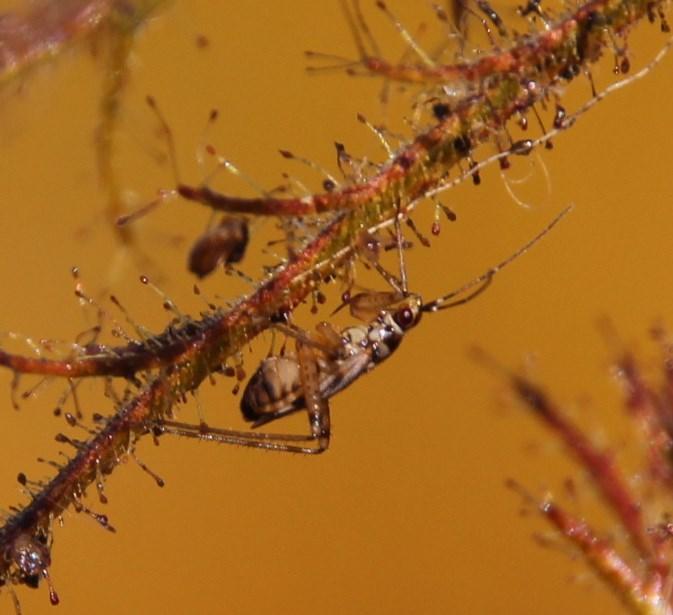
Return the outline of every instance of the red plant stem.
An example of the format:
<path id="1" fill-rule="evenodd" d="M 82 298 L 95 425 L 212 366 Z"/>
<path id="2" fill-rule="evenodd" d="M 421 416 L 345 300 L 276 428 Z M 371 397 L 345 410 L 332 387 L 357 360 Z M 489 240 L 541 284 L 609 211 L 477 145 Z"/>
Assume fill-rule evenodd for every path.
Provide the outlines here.
<path id="1" fill-rule="evenodd" d="M 494 91 L 469 98 L 435 126 L 417 137 L 374 177 L 366 181 L 334 191 L 302 198 L 276 199 L 244 199 L 217 194 L 205 186 L 194 188 L 182 185 L 178 189 L 183 196 L 221 210 L 269 215 L 302 215 L 320 213 L 332 210 L 351 209 L 358 218 L 350 226 L 364 228 L 391 218 L 401 209 L 405 210 L 430 191 L 434 191 L 446 184 L 449 171 L 470 153 L 472 145 L 490 140 L 514 113 L 523 113 L 550 93 L 542 84 L 521 83 L 519 79 L 508 78 L 500 81 Z M 179 360 L 182 355 L 220 315 L 216 313 L 205 317 L 201 324 L 190 322 L 170 327 L 163 333 L 143 343 L 132 343 L 122 347 L 83 347 L 81 355 L 65 360 L 25 357 L 0 351 L 0 363 L 16 372 L 73 378 L 108 375 L 130 377 L 139 371 L 156 368 Z M 591 4 L 596 11 L 600 7 L 607 11 L 602 20 L 582 18 L 580 29 L 572 32 L 587 44 L 599 45 L 604 35 L 604 22 L 624 26 L 633 22 L 644 10 L 639 2 L 632 6 L 634 0 L 623 0 L 617 3 Z M 571 38 L 561 52 L 557 49 L 552 59 L 546 63 L 546 79 L 551 84 L 558 80 L 569 63 L 577 60 L 577 42 Z M 325 250 L 324 255 L 327 259 L 333 246 Z M 648 5 L 648 10 L 653 10 L 658 5 Z M 532 45 L 534 41 L 532 36 L 527 44 Z"/>
<path id="2" fill-rule="evenodd" d="M 48 535 L 51 521 L 79 499 L 100 474 L 110 474 L 136 440 L 150 431 L 152 422 L 170 414 L 173 405 L 199 386 L 211 373 L 220 370 L 225 360 L 276 319 L 298 306 L 323 279 L 331 277 L 350 255 L 361 232 L 389 222 L 428 192 L 446 181 L 449 170 L 468 155 L 473 145 L 492 140 L 515 113 L 523 113 L 550 94 L 550 86 L 569 80 L 599 56 L 607 26 L 619 30 L 644 15 L 650 6 L 638 0 L 599 1 L 585 5 L 601 15 L 602 21 L 579 11 L 574 27 L 558 30 L 564 42 L 550 49 L 544 44 L 546 32 L 524 40 L 540 52 L 536 59 L 545 67 L 535 84 L 516 77 L 502 76 L 488 90 L 463 102 L 445 118 L 410 142 L 378 175 L 366 182 L 304 199 L 230 199 L 230 203 L 250 214 L 248 207 L 251 202 L 265 215 L 292 215 L 349 209 L 324 225 L 323 230 L 255 292 L 228 311 L 216 310 L 200 320 L 173 326 L 152 340 L 154 346 L 126 347 L 128 354 L 115 363 L 114 348 L 104 357 L 81 357 L 81 368 L 68 361 L 48 364 L 45 360 L 19 358 L 6 354 L 0 355 L 0 362 L 15 370 L 52 370 L 49 374 L 66 376 L 115 374 L 128 375 L 142 369 L 161 369 L 135 397 L 123 405 L 89 441 L 77 444 L 78 452 L 32 499 L 28 505 L 11 516 L 0 529 L 0 581 L 26 583 L 24 574 L 6 554 L 15 552 L 14 545 L 27 536 Z M 651 558 L 651 547 L 643 533 L 640 513 L 606 455 L 601 455 L 551 408 L 542 396 L 521 386 L 521 394 L 568 442 L 589 469 L 627 528 L 630 536 L 646 558 Z M 206 189 L 181 186 L 180 192 L 198 199 L 210 194 Z"/>
<path id="3" fill-rule="evenodd" d="M 481 88 L 485 82 L 507 75 L 534 78 L 533 73 L 540 72 L 539 57 L 551 57 L 559 52 L 563 53 L 570 40 L 576 43 L 576 63 L 580 64 L 598 59 L 604 46 L 602 41 L 589 39 L 586 32 L 594 26 L 609 27 L 615 35 L 619 36 L 625 33 L 631 24 L 642 16 L 645 12 L 653 14 L 655 5 L 645 1 L 628 3 L 612 0 L 592 0 L 585 3 L 577 10 L 536 36 L 525 37 L 511 48 L 483 55 L 474 61 L 432 66 L 424 64 L 392 64 L 380 58 L 367 56 L 362 61 L 365 68 L 372 73 L 393 81 L 426 85 L 440 85 L 449 83 L 468 84 Z M 548 76 L 553 79 L 553 73 L 549 71 Z M 668 27 L 664 22 L 662 28 Z M 608 14 L 612 18 L 605 19 Z"/>
<path id="4" fill-rule="evenodd" d="M 540 511 L 551 524 L 574 545 L 580 550 L 589 564 L 607 583 L 634 612 L 644 615 L 670 615 L 671 610 L 662 597 L 660 582 L 645 585 L 634 571 L 618 554 L 606 540 L 598 538 L 593 530 L 583 521 L 577 519 L 548 499 L 539 507 Z"/>
<path id="5" fill-rule="evenodd" d="M 588 472 L 606 501 L 619 518 L 631 541 L 643 558 L 651 565 L 666 565 L 658 561 L 656 550 L 644 527 L 641 510 L 627 486 L 621 474 L 610 455 L 598 451 L 587 437 L 569 420 L 565 417 L 557 406 L 553 404 L 541 389 L 522 377 L 513 376 L 513 387 L 521 399 L 534 411 L 536 416 L 548 427 L 556 433 Z"/>
<path id="6" fill-rule="evenodd" d="M 104 428 L 82 448 L 32 500 L 21 512 L 14 515 L 0 528 L 0 553 L 10 552 L 12 543 L 24 534 L 35 535 L 39 529 L 47 533 L 52 517 L 58 517 L 73 502 L 83 496 L 88 485 L 97 479 L 99 470 L 103 475 L 110 473 L 131 448 L 135 436 L 146 430 L 146 421 L 159 402 L 166 403 L 172 385 L 170 378 L 156 378 L 152 383 L 108 420 Z M 4 558 L 0 558 L 0 578 L 4 578 L 11 563 Z"/>
<path id="7" fill-rule="evenodd" d="M 200 203 L 218 211 L 251 215 L 299 216 L 320 214 L 331 211 L 355 209 L 378 202 L 384 210 L 392 205 L 417 200 L 446 179 L 447 171 L 459 161 L 469 157 L 472 147 L 491 140 L 514 114 L 523 113 L 549 96 L 550 86 L 570 81 L 599 58 L 605 45 L 606 28 L 622 33 L 644 15 L 651 15 L 660 3 L 641 0 L 592 0 L 545 32 L 525 38 L 520 45 L 477 61 L 474 75 L 480 77 L 480 90 L 467 96 L 449 112 L 448 116 L 405 147 L 374 177 L 363 183 L 301 198 L 244 198 L 220 194 L 205 186 L 178 185 L 178 192 L 183 198 Z"/>
<path id="8" fill-rule="evenodd" d="M 347 258 L 352 251 L 344 241 L 352 221 L 341 215 L 331 223 L 308 245 L 251 296 L 243 300 L 227 312 L 217 310 L 208 314 L 200 321 L 189 321 L 179 326 L 171 326 L 163 333 L 147 340 L 122 347 L 109 348 L 104 346 L 84 347 L 97 355 L 60 360 L 21 356 L 0 351 L 0 364 L 20 373 L 76 378 L 108 375 L 130 377 L 136 373 L 182 362 L 194 353 L 211 354 L 210 345 L 226 345 L 231 352 L 269 326 L 271 318 L 276 314 L 290 312 L 306 298 L 323 274 L 328 274 L 337 267 L 340 259 Z M 339 258 L 334 258 L 334 253 L 343 245 Z"/>
<path id="9" fill-rule="evenodd" d="M 47 535 L 52 519 L 59 516 L 67 507 L 81 498 L 90 484 L 102 475 L 111 473 L 139 437 L 146 434 L 152 422 L 170 414 L 172 405 L 194 389 L 218 367 L 231 349 L 221 337 L 222 330 L 229 332 L 236 326 L 245 329 L 245 336 L 251 337 L 270 324 L 268 319 L 254 318 L 262 306 L 276 305 L 281 310 L 292 310 L 311 288 L 310 284 L 298 284 L 298 278 L 320 264 L 318 260 L 323 249 L 343 230 L 347 220 L 342 216 L 335 220 L 288 265 L 254 294 L 211 323 L 200 339 L 183 352 L 182 363 L 171 366 L 148 383 L 140 393 L 117 411 L 94 437 L 80 446 L 76 456 L 65 465 L 50 482 L 45 485 L 26 507 L 8 519 L 0 529 L 0 554 L 13 552 L 13 544 L 25 536 Z M 7 579 L 13 571 L 13 561 L 5 557 L 0 557 L 0 579 Z"/>
<path id="10" fill-rule="evenodd" d="M 627 406 L 631 414 L 637 421 L 643 432 L 650 463 L 650 471 L 653 478 L 666 484 L 669 488 L 673 486 L 673 466 L 671 462 L 671 454 L 673 450 L 673 441 L 671 432 L 672 424 L 670 410 L 643 379 L 637 367 L 633 357 L 629 354 L 625 354 L 620 360 L 618 364 L 626 384 Z"/>
<path id="11" fill-rule="evenodd" d="M 473 147 L 491 140 L 513 115 L 527 111 L 547 96 L 547 90 L 541 87 L 531 90 L 514 81 L 504 88 L 498 104 L 485 95 L 475 96 L 460 105 L 445 119 L 418 136 L 375 176 L 365 182 L 332 191 L 299 198 L 250 198 L 234 197 L 218 193 L 206 186 L 193 187 L 180 184 L 177 192 L 185 199 L 200 203 L 216 211 L 252 215 L 292 217 L 323 214 L 329 212 L 358 209 L 375 206 L 385 213 L 420 199 L 446 181 L 449 171 L 461 161 L 469 157 Z"/>

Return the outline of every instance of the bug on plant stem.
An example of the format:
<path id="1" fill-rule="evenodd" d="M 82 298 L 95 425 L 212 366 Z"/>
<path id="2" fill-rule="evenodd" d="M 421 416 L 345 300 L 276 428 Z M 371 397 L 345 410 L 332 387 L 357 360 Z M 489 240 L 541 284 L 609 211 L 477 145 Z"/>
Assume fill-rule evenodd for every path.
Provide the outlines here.
<path id="1" fill-rule="evenodd" d="M 319 454 L 328 449 L 330 438 L 330 416 L 328 400 L 391 356 L 399 346 L 407 332 L 419 323 L 423 313 L 439 311 L 467 303 L 487 289 L 496 273 L 522 255 L 541 239 L 571 210 L 569 206 L 559 214 L 538 234 L 507 258 L 461 287 L 429 302 L 424 302 L 420 295 L 408 292 L 402 248 L 399 249 L 401 281 L 397 283 L 391 275 L 385 278 L 395 286 L 395 293 L 384 293 L 391 301 L 369 324 L 349 327 L 339 333 L 327 323 L 320 323 L 317 336 L 289 325 L 276 323 L 276 327 L 296 340 L 296 357 L 272 356 L 265 358 L 249 381 L 242 398 L 241 409 L 245 419 L 252 422 L 255 428 L 297 411 L 306 410 L 311 434 L 283 434 L 241 431 L 212 428 L 204 423 L 196 425 L 167 420 L 157 422 L 152 426 L 157 435 L 165 433 L 217 442 L 292 453 Z M 398 223 L 398 240 L 401 247 L 401 235 Z"/>
<path id="2" fill-rule="evenodd" d="M 107 347 L 92 344 L 85 346 L 70 359 L 52 359 L 44 357 L 32 357 L 11 353 L 0 348 L 0 367 L 7 367 L 15 373 L 15 381 L 18 374 L 34 374 L 72 378 L 92 377 L 108 375 L 130 377 L 138 372 L 164 366 L 184 355 L 197 340 L 206 338 L 219 321 L 221 315 L 216 313 L 199 323 L 188 321 L 182 326 L 169 328 L 164 332 L 142 342 L 132 341 L 123 346 Z M 552 128 L 537 138 L 515 145 L 518 152 L 546 143 L 575 124 L 578 119 L 610 95 L 647 76 L 664 58 L 673 45 L 673 38 L 669 38 L 666 43 L 652 59 L 639 70 L 611 84 L 590 98 L 573 113 L 557 111 Z M 435 187 L 424 189 L 423 197 L 434 198 L 454 187 L 481 170 L 515 152 L 509 150 L 491 155 L 455 177 L 444 181 Z M 256 294 L 252 299 L 257 306 L 261 294 Z M 268 292 L 263 286 L 259 293 Z M 414 201 L 407 211 L 416 205 Z M 336 225 L 330 232 L 335 234 Z"/>
<path id="3" fill-rule="evenodd" d="M 201 235 L 192 246 L 188 258 L 188 270 L 201 278 L 205 277 L 214 271 L 220 263 L 227 264 L 240 262 L 245 252 L 249 239 L 249 232 L 247 220 L 241 217 L 223 216 L 218 224 Z"/>

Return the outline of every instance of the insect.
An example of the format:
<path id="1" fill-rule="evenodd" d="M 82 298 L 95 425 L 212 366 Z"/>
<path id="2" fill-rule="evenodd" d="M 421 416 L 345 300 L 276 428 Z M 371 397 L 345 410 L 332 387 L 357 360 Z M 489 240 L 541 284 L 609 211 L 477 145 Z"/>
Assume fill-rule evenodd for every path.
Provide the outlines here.
<path id="1" fill-rule="evenodd" d="M 244 255 L 249 239 L 248 223 L 245 218 L 230 216 L 223 216 L 218 225 L 202 234 L 193 245 L 188 256 L 188 267 L 189 271 L 202 278 L 213 272 L 220 263 L 228 264 L 240 262 Z"/>
<path id="2" fill-rule="evenodd" d="M 423 314 L 435 312 L 467 303 L 482 293 L 491 283 L 495 274 L 527 251 L 544 236 L 571 210 L 569 206 L 553 219 L 542 231 L 507 258 L 461 287 L 430 302 L 424 302 L 420 295 L 408 292 L 402 250 L 399 251 L 401 276 L 400 281 L 389 275 L 385 278 L 395 287 L 393 292 L 356 294 L 349 302 L 356 307 L 355 312 L 361 316 L 375 311 L 376 315 L 369 323 L 349 327 L 339 332 L 326 322 L 319 323 L 315 333 L 311 334 L 289 324 L 279 323 L 274 326 L 295 340 L 296 356 L 273 355 L 265 358 L 248 382 L 241 400 L 241 410 L 244 418 L 256 428 L 298 411 L 306 410 L 309 422 L 310 434 L 281 434 L 212 428 L 204 423 L 197 425 L 167 420 L 154 424 L 153 429 L 156 435 L 166 433 L 216 442 L 295 453 L 318 454 L 327 450 L 330 440 L 330 422 L 329 399 L 383 362 L 395 352 L 408 332 L 420 322 Z"/>

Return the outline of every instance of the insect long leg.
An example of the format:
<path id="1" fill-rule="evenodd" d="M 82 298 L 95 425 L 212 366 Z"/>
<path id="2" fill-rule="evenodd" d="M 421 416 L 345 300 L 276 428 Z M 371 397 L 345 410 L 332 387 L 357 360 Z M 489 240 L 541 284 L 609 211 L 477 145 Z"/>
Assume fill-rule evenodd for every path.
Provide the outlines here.
<path id="1" fill-rule="evenodd" d="M 401 220 L 402 215 L 401 208 L 401 203 L 398 203 L 397 213 L 395 219 L 395 234 L 398 250 L 398 254 L 400 274 L 401 291 L 404 296 L 408 296 L 408 290 L 406 266 L 404 257 L 403 238 L 401 227 Z"/>
<path id="2" fill-rule="evenodd" d="M 304 404 L 308 414 L 311 433 L 317 441 L 317 452 L 322 452 L 328 449 L 331 433 L 329 405 L 327 399 L 320 394 L 320 373 L 316 356 L 311 346 L 297 340 L 297 355 L 301 382 L 304 394 Z"/>
<path id="3" fill-rule="evenodd" d="M 271 330 L 276 330 L 296 340 L 296 342 L 320 351 L 327 356 L 333 355 L 339 351 L 342 342 L 341 337 L 337 331 L 327 322 L 322 322 L 318 325 L 316 333 L 312 336 L 305 330 L 290 323 L 274 323 Z"/>
<path id="4" fill-rule="evenodd" d="M 163 421 L 153 426 L 154 432 L 158 434 L 169 434 L 212 442 L 283 452 L 303 454 L 318 454 L 324 451 L 319 448 L 294 444 L 288 444 L 288 442 L 310 442 L 316 440 L 312 434 L 279 434 L 259 432 L 250 432 L 213 428 L 205 424 L 196 425 L 173 421 Z"/>
<path id="5" fill-rule="evenodd" d="M 252 432 L 213 428 L 205 424 L 196 425 L 166 420 L 153 425 L 154 431 L 159 434 L 165 433 L 208 441 L 282 452 L 305 454 L 319 454 L 327 450 L 330 440 L 330 416 L 327 398 L 322 396 L 320 390 L 320 373 L 316 357 L 311 345 L 297 339 L 297 356 L 300 378 L 303 391 L 303 406 L 308 414 L 311 434 L 283 434 L 259 432 Z M 276 415 L 270 415 L 263 422 L 270 422 L 288 413 L 283 412 Z M 315 446 L 300 446 L 300 442 L 313 442 Z"/>
<path id="6" fill-rule="evenodd" d="M 384 280 L 389 283 L 402 298 L 405 294 L 404 289 L 404 282 L 385 269 L 378 261 L 371 261 L 366 264 L 374 269 Z"/>

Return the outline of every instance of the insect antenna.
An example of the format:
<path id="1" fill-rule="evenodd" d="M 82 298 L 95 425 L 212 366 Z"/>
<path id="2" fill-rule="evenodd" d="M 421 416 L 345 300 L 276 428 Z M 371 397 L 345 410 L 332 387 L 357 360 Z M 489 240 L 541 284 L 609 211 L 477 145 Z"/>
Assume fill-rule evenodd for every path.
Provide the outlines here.
<path id="1" fill-rule="evenodd" d="M 474 279 L 461 287 L 428 303 L 424 304 L 421 309 L 424 312 L 434 312 L 464 304 L 480 295 L 490 284 L 494 275 L 526 252 L 541 239 L 573 209 L 572 205 L 562 210 L 545 228 L 510 256 Z M 478 286 L 477 289 L 465 297 L 451 301 L 453 299 Z"/>

